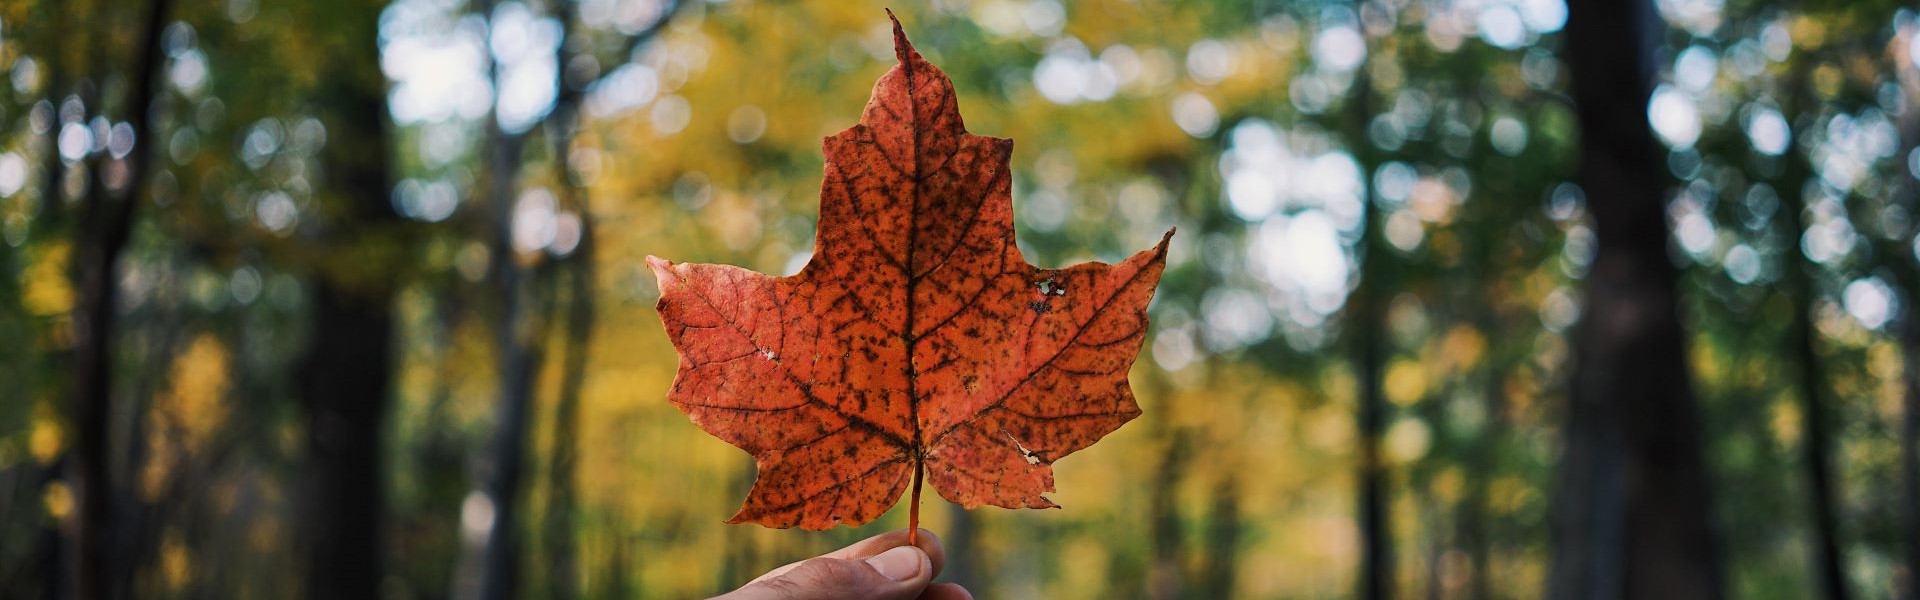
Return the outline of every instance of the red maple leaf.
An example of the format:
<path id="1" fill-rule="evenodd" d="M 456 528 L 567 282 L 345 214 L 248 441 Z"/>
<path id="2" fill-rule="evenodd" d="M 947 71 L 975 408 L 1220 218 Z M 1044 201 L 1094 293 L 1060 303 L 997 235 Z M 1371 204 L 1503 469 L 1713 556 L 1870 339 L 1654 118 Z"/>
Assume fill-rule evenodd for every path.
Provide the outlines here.
<path id="1" fill-rule="evenodd" d="M 912 522 L 916 527 L 922 474 L 944 498 L 970 508 L 985 504 L 1014 508 L 1058 507 L 1042 494 L 1054 491 L 1051 462 L 1091 444 L 1140 414 L 1126 378 L 1145 336 L 1146 309 L 1162 272 L 1167 240 L 1118 264 L 1086 263 L 1061 270 L 1028 266 L 1013 240 L 1009 162 L 1012 140 L 971 135 L 964 130 L 950 80 L 914 50 L 894 20 L 897 64 L 877 82 L 859 124 L 823 141 L 826 159 L 815 255 L 797 276 L 775 277 L 732 266 L 682 263 L 647 257 L 662 290 L 658 310 L 682 360 L 668 398 L 700 428 L 754 455 L 759 475 L 733 522 L 813 529 L 868 523 L 892 506 L 912 479 Z"/>

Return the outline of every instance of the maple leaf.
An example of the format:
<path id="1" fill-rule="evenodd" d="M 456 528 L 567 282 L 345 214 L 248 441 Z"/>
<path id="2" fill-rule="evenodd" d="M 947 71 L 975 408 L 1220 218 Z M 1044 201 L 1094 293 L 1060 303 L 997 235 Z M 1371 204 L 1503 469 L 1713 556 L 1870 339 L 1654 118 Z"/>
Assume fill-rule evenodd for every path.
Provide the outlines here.
<path id="1" fill-rule="evenodd" d="M 897 64 L 877 82 L 859 124 L 823 141 L 826 156 L 815 254 L 801 273 L 779 278 L 732 266 L 682 263 L 647 257 L 662 290 L 657 308 L 681 360 L 668 399 L 699 427 L 753 455 L 759 476 L 732 522 L 815 529 L 864 524 L 883 514 L 913 482 L 912 526 L 917 526 L 922 476 L 945 498 L 969 508 L 987 504 L 1011 508 L 1058 507 L 1042 494 L 1054 491 L 1051 463 L 1098 440 L 1140 414 L 1126 378 L 1145 336 L 1147 306 L 1160 277 L 1171 229 L 1158 245 L 1115 265 L 1087 263 L 1060 270 L 1030 267 L 1014 243 L 1009 160 L 1013 141 L 966 133 L 949 79 L 915 51 L 894 19 Z"/>

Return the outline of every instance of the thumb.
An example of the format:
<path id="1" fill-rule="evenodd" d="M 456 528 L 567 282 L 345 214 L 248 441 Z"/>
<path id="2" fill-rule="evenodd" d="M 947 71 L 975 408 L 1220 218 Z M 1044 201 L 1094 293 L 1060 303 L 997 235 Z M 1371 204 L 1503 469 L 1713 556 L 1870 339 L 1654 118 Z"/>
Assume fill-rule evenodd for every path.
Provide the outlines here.
<path id="1" fill-rule="evenodd" d="M 731 600 L 913 600 L 932 582 L 931 560 L 923 550 L 914 546 L 900 546 L 864 559 L 813 558 L 800 563 L 789 570 L 755 582 L 723 598 Z"/>

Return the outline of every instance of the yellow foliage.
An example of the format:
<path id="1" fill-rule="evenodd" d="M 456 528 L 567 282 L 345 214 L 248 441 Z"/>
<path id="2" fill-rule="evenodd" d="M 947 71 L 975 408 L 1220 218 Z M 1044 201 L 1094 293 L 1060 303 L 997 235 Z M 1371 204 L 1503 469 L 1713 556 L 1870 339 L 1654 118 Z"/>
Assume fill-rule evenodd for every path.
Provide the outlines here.
<path id="1" fill-rule="evenodd" d="M 1789 25 L 1792 40 L 1802 49 L 1812 49 L 1820 47 L 1826 42 L 1827 29 L 1823 20 L 1809 15 L 1798 15 L 1792 19 Z"/>
<path id="2" fill-rule="evenodd" d="M 1485 336 L 1476 328 L 1465 324 L 1455 326 L 1448 331 L 1442 343 L 1442 364 L 1455 373 L 1465 372 L 1477 366 L 1483 357 L 1487 344 Z"/>
<path id="3" fill-rule="evenodd" d="M 42 500 L 43 506 L 47 514 L 55 520 L 64 520 L 71 514 L 74 502 L 70 488 L 62 481 L 55 481 L 47 484 L 43 493 Z"/>
<path id="4" fill-rule="evenodd" d="M 139 490 L 142 499 L 150 502 L 164 499 L 168 492 L 167 485 L 179 458 L 179 452 L 173 445 L 155 440 L 151 445 L 140 475 Z"/>
<path id="5" fill-rule="evenodd" d="M 1456 466 L 1448 466 L 1432 479 L 1429 485 L 1435 499 L 1444 504 L 1449 504 L 1459 501 L 1465 488 L 1465 480 L 1464 473 Z"/>
<path id="6" fill-rule="evenodd" d="M 1776 442 L 1783 448 L 1791 448 L 1799 444 L 1802 433 L 1802 411 L 1795 398 L 1789 394 L 1783 392 L 1774 399 L 1770 406 L 1769 428 Z"/>
<path id="7" fill-rule="evenodd" d="M 36 410 L 33 420 L 32 427 L 28 442 L 29 452 L 40 465 L 49 465 L 57 458 L 64 447 L 64 429 L 61 422 L 51 409 Z"/>
<path id="8" fill-rule="evenodd" d="M 1867 353 L 1868 372 L 1873 375 L 1872 382 L 1875 408 L 1882 418 L 1892 421 L 1899 419 L 1903 411 L 1906 388 L 1899 351 L 1895 344 L 1885 340 L 1878 340 L 1870 346 Z"/>
<path id="9" fill-rule="evenodd" d="M 1524 508 L 1533 500 L 1535 493 L 1533 486 L 1519 477 L 1510 475 L 1494 479 L 1489 485 L 1489 504 L 1497 513 L 1510 515 Z"/>
<path id="10" fill-rule="evenodd" d="M 209 439 L 225 422 L 229 409 L 226 402 L 229 386 L 230 356 L 225 347 L 212 334 L 203 334 L 196 337 L 173 365 L 171 391 L 158 397 L 152 414 L 157 421 L 154 425 L 170 427 L 184 434 L 185 445 L 192 449 L 203 449 Z"/>
<path id="11" fill-rule="evenodd" d="M 48 243 L 21 272 L 21 304 L 29 313 L 39 316 L 65 315 L 72 312 L 75 296 L 67 271 L 70 255 L 70 246 L 63 241 Z"/>
<path id="12" fill-rule="evenodd" d="M 1058 568 L 1062 576 L 1057 583 L 1062 590 L 1094 590 L 1105 589 L 1110 562 L 1110 554 L 1107 547 L 1097 537 L 1079 537 L 1067 543 L 1061 552 L 1061 563 Z"/>
<path id="13" fill-rule="evenodd" d="M 194 562 L 190 552 L 178 531 L 170 531 L 163 539 L 160 551 L 159 567 L 166 588 L 170 590 L 181 590 L 191 578 Z"/>
<path id="14" fill-rule="evenodd" d="M 1724 380 L 1727 362 L 1724 357 L 1720 355 L 1719 348 L 1709 340 L 1702 339 L 1696 336 L 1689 345 L 1690 351 L 1691 367 L 1697 379 L 1708 386 L 1715 385 Z"/>
<path id="15" fill-rule="evenodd" d="M 203 333 L 192 340 L 184 352 L 174 361 L 168 389 L 156 395 L 147 417 L 149 430 L 147 459 L 140 475 L 140 490 L 144 498 L 154 500 L 164 496 L 176 465 L 187 456 L 205 451 L 213 436 L 225 425 L 230 408 L 227 404 L 230 366 L 230 355 L 214 335 Z"/>
<path id="16" fill-rule="evenodd" d="M 1414 360 L 1399 359 L 1389 365 L 1384 383 L 1384 392 L 1388 400 L 1397 406 L 1410 406 L 1420 401 L 1428 393 L 1429 385 L 1427 367 Z"/>
<path id="17" fill-rule="evenodd" d="M 1305 424 L 1305 437 L 1310 443 L 1312 447 L 1322 451 L 1335 451 L 1349 448 L 1355 433 L 1351 414 L 1334 406 L 1325 406 L 1303 415 L 1301 419 Z"/>

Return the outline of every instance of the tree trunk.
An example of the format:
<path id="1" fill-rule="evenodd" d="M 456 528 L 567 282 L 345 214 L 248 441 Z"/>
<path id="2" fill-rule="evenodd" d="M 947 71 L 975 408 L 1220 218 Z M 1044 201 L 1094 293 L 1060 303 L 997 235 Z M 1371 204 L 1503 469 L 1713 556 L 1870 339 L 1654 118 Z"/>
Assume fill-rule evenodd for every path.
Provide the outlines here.
<path id="1" fill-rule="evenodd" d="M 120 164 L 95 165 L 75 244 L 74 275 L 76 298 L 72 322 L 75 344 L 72 359 L 71 431 L 76 439 L 70 450 L 68 480 L 77 510 L 72 526 L 69 563 L 72 597 L 82 600 L 106 597 L 114 592 L 110 582 L 129 576 L 119 550 L 122 533 L 117 526 L 109 460 L 114 381 L 113 348 L 117 302 L 117 269 L 131 230 L 136 208 L 144 189 L 155 136 L 150 116 L 156 99 L 157 72 L 161 55 L 161 33 L 169 13 L 170 0 L 152 0 L 128 73 L 134 83 L 122 107 L 139 143 Z M 109 172 L 124 169 L 116 187 Z"/>
<path id="2" fill-rule="evenodd" d="M 628 564 L 626 556 L 630 537 L 624 532 L 616 532 L 611 538 L 611 548 L 603 586 L 603 597 L 620 598 L 629 598 L 634 596 L 630 581 L 631 573 L 639 570 Z"/>
<path id="3" fill-rule="evenodd" d="M 569 600 L 580 595 L 574 537 L 575 502 L 574 469 L 576 460 L 579 405 L 587 369 L 587 352 L 590 344 L 595 312 L 595 287 L 594 233 L 591 214 L 581 191 L 572 184 L 567 160 L 578 106 L 576 102 L 561 102 L 557 107 L 555 119 L 548 124 L 554 133 L 556 180 L 561 192 L 560 204 L 578 212 L 581 225 L 580 241 L 565 265 L 570 291 L 566 318 L 566 352 L 552 426 L 553 451 L 548 474 L 549 505 L 544 524 L 545 545 L 550 569 L 549 593 L 554 600 Z"/>
<path id="4" fill-rule="evenodd" d="M 382 465 L 383 429 L 389 402 L 392 318 L 388 310 L 391 297 L 384 294 L 359 294 L 325 283 L 316 283 L 311 300 L 313 341 L 300 369 L 299 386 L 308 415 L 308 488 L 303 508 L 309 556 L 306 588 L 310 598 L 376 597 L 383 569 L 384 477 Z"/>
<path id="5" fill-rule="evenodd" d="M 1190 447 L 1190 435 L 1185 429 L 1163 427 L 1165 442 L 1160 461 L 1156 467 L 1149 499 L 1152 556 L 1148 572 L 1148 597 L 1157 600 L 1166 600 L 1184 597 L 1184 547 L 1176 500 L 1176 487 L 1186 466 Z"/>
<path id="6" fill-rule="evenodd" d="M 1376 214 L 1369 214 L 1366 233 L 1362 234 L 1362 244 L 1368 247 L 1362 266 L 1362 282 L 1353 299 L 1353 335 L 1358 348 L 1356 374 L 1359 384 L 1357 423 L 1359 435 L 1359 523 L 1362 539 L 1362 555 L 1360 567 L 1359 596 L 1362 600 L 1390 600 L 1395 597 L 1393 537 L 1387 508 L 1388 496 L 1384 459 L 1381 453 L 1381 437 L 1384 430 L 1387 410 L 1382 387 L 1381 362 L 1383 358 L 1378 324 L 1383 317 L 1378 294 L 1377 271 L 1367 266 L 1378 262 L 1377 254 L 1384 252 L 1375 241 Z"/>
<path id="7" fill-rule="evenodd" d="M 540 363 L 538 310 L 528 311 L 529 292 L 526 282 L 534 273 L 518 262 L 512 242 L 512 221 L 526 135 L 502 131 L 496 114 L 488 123 L 487 159 L 490 165 L 489 202 L 492 213 L 490 280 L 501 306 L 496 335 L 499 357 L 499 405 L 485 494 L 494 513 L 480 548 L 477 598 L 484 600 L 503 600 L 516 597 L 519 583 L 518 499 L 524 476 L 534 377 Z M 572 392 L 564 391 L 555 426 L 557 451 L 571 443 L 580 378 L 584 377 L 584 351 L 592 316 L 591 222 L 583 201 L 567 203 L 579 207 L 582 226 L 581 245 L 575 249 L 575 307 L 568 320 L 578 362 L 568 366 L 580 372 L 567 374 Z M 562 196 L 575 196 L 566 164 L 585 85 L 571 85 L 565 78 L 575 44 L 585 45 L 574 37 L 579 20 L 577 3 L 568 2 L 563 10 L 563 38 L 558 57 L 556 106 L 543 121 L 556 132 L 555 156 Z M 657 21 L 631 37 L 625 58 L 632 56 L 634 49 L 654 39 L 683 4 L 676 0 L 667 6 Z M 557 497 L 569 511 L 571 506 L 571 455 L 556 455 L 553 478 L 567 478 Z M 566 561 L 554 567 L 572 578 L 571 540 L 549 537 Z M 554 530 L 566 515 L 548 517 L 548 534 L 570 536 L 570 530 Z M 491 18 L 495 1 L 482 2 L 479 7 Z M 500 81 L 499 64 L 491 65 L 493 80 Z M 575 591 L 554 587 L 556 598 Z"/>
<path id="8" fill-rule="evenodd" d="M 484 491 L 493 513 L 481 549 L 479 599 L 504 600 L 516 596 L 519 579 L 518 499 L 524 477 L 525 451 L 532 401 L 532 384 L 540 356 L 532 343 L 539 337 L 527 311 L 528 289 L 522 284 L 532 273 L 518 262 L 512 242 L 512 223 L 524 135 L 502 133 L 496 119 L 491 119 L 488 147 L 491 177 L 489 199 L 492 215 L 492 262 L 491 285 L 501 308 L 496 325 L 498 388 L 497 418 Z"/>
<path id="9" fill-rule="evenodd" d="M 1920 600 L 1920 307 L 1914 307 L 1915 298 L 1910 295 L 1900 337 L 1904 359 L 1905 386 L 1901 424 L 1900 449 L 1904 499 L 1901 512 L 1905 554 L 1904 560 L 1905 578 L 1900 597 L 1906 600 Z M 1920 263 L 1911 266 L 1904 281 L 1906 290 L 1920 290 Z"/>
<path id="10" fill-rule="evenodd" d="M 984 593 L 983 582 L 980 578 L 983 566 L 980 562 L 979 541 L 981 527 L 976 513 L 956 504 L 949 504 L 949 523 L 943 539 L 947 555 L 945 568 L 941 580 L 959 584 L 978 593 Z"/>
<path id="11" fill-rule="evenodd" d="M 1816 286 L 1813 275 L 1821 268 L 1796 249 L 1806 230 L 1803 222 L 1806 184 L 1813 180 L 1811 160 L 1796 148 L 1789 148 L 1779 194 L 1783 204 L 1780 212 L 1792 252 L 1787 252 L 1787 264 L 1782 265 L 1782 288 L 1794 310 L 1788 333 L 1786 353 L 1797 363 L 1802 432 L 1801 448 L 1813 532 L 1809 545 L 1810 558 L 1815 569 L 1816 587 L 1826 600 L 1845 600 L 1849 597 L 1841 547 L 1837 540 L 1837 505 L 1830 453 L 1830 396 L 1816 346 L 1817 335 L 1812 322 Z M 1788 97 L 1784 113 L 1798 115 L 1816 108 L 1809 81 L 1815 56 L 1799 55 L 1786 84 Z"/>
<path id="12" fill-rule="evenodd" d="M 1662 26 L 1646 0 L 1623 3 L 1576 0 L 1570 2 L 1566 34 L 1581 134 L 1582 165 L 1578 178 L 1586 193 L 1597 239 L 1596 255 L 1586 282 L 1586 313 L 1573 342 L 1576 357 L 1551 532 L 1553 555 L 1546 596 L 1552 600 L 1717 599 L 1724 596 L 1712 513 L 1711 484 L 1702 453 L 1700 420 L 1686 366 L 1685 335 L 1678 313 L 1677 273 L 1668 255 L 1668 233 L 1664 219 L 1665 168 L 1645 115 L 1653 76 L 1653 50 Z"/>
<path id="13" fill-rule="evenodd" d="M 1351 329 L 1350 339 L 1355 348 L 1354 369 L 1358 384 L 1356 419 L 1359 440 L 1357 474 L 1359 484 L 1357 508 L 1362 547 L 1357 596 L 1362 600 L 1390 600 L 1396 596 L 1394 542 L 1388 509 L 1389 497 L 1386 466 L 1381 453 L 1381 440 L 1389 410 L 1384 397 L 1382 364 L 1386 353 L 1382 346 L 1387 249 L 1380 238 L 1385 219 L 1372 200 L 1371 176 L 1378 164 L 1366 133 L 1373 111 L 1374 93 L 1364 69 L 1356 78 L 1352 107 L 1347 110 L 1352 123 L 1347 137 L 1364 178 L 1362 208 L 1365 216 L 1359 242 L 1359 284 L 1349 301 L 1347 324 Z"/>
<path id="14" fill-rule="evenodd" d="M 526 308 L 529 292 L 523 283 L 533 273 L 520 263 L 511 237 L 526 134 L 504 132 L 496 113 L 487 116 L 487 135 L 484 154 L 489 173 L 485 195 L 490 215 L 488 244 L 491 256 L 489 283 L 499 307 L 495 328 L 497 382 L 497 398 L 495 430 L 483 479 L 482 494 L 492 512 L 478 549 L 478 586 L 470 597 L 486 600 L 505 600 L 517 596 L 519 584 L 519 497 L 522 486 L 534 380 L 539 358 L 533 342 L 540 338 Z M 479 8 L 488 19 L 493 18 L 497 2 L 490 0 L 479 3 Z M 502 66 L 492 62 L 491 77 L 497 86 L 503 79 Z"/>
<path id="15" fill-rule="evenodd" d="M 1903 354 L 1905 384 L 1901 422 L 1900 453 L 1904 492 L 1901 512 L 1905 578 L 1899 596 L 1905 600 L 1920 600 L 1920 295 L 1920 252 L 1896 243 L 1889 253 L 1883 253 L 1894 267 L 1899 288 L 1908 292 L 1904 299 L 1905 314 L 1900 322 L 1899 340 Z M 1897 157 L 1910 157 L 1920 150 L 1920 110 L 1914 107 L 1920 100 L 1920 75 L 1914 72 L 1920 65 L 1909 63 L 1901 76 L 1909 107 L 1900 119 L 1901 150 Z M 1895 203 L 1906 208 L 1911 214 L 1920 209 L 1920 182 L 1913 177 L 1902 177 L 1896 189 Z M 1909 35 L 1907 44 L 1920 44 L 1920 35 Z M 1909 238 L 1917 233 L 1910 229 L 1906 234 Z"/>
<path id="16" fill-rule="evenodd" d="M 392 266 L 369 268 L 334 257 L 318 264 L 309 297 L 310 343 L 297 368 L 296 385 L 307 420 L 306 488 L 299 506 L 307 555 L 305 586 L 308 598 L 377 598 L 385 570 L 384 431 L 392 390 L 392 303 L 399 283 Z M 322 190 L 336 212 L 317 242 L 328 249 L 323 255 L 337 257 L 382 250 L 371 246 L 389 241 L 370 237 L 400 225 L 389 199 L 392 179 L 384 76 L 380 70 L 376 26 L 383 6 L 376 0 L 344 2 L 335 9 L 356 11 L 328 60 L 316 108 L 329 135 L 321 154 Z"/>
<path id="17" fill-rule="evenodd" d="M 1904 358 L 1905 385 L 1901 423 L 1900 450 L 1902 477 L 1904 490 L 1901 514 L 1905 555 L 1904 560 L 1905 577 L 1899 596 L 1906 600 L 1920 600 L 1920 307 L 1913 306 L 1917 299 L 1911 294 L 1907 297 L 1906 312 L 1901 324 L 1900 341 Z M 1920 264 L 1910 264 L 1902 283 L 1906 290 L 1920 290 Z M 1920 259 L 1909 257 L 1908 260 L 1920 263 Z"/>
<path id="18" fill-rule="evenodd" d="M 1241 537 L 1244 527 L 1240 513 L 1239 475 L 1230 473 L 1217 484 L 1213 492 L 1213 505 L 1210 512 L 1207 534 L 1205 570 L 1201 574 L 1196 586 L 1198 596 L 1204 598 L 1234 598 Z"/>

